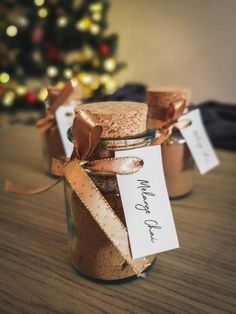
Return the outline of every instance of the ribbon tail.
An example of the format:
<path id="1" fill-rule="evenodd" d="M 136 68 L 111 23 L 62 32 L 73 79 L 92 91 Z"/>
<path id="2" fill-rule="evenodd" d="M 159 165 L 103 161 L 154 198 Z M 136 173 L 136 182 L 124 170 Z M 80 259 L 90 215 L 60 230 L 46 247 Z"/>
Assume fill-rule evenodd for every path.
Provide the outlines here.
<path id="1" fill-rule="evenodd" d="M 81 201 L 101 228 L 108 238 L 118 250 L 121 255 L 132 268 L 137 276 L 141 276 L 142 271 L 149 265 L 149 261 L 146 257 L 142 258 L 132 259 L 131 253 L 130 251 L 128 233 L 125 227 L 116 215 L 113 210 L 97 188 L 83 168 L 79 164 L 79 162 L 76 158 L 67 164 L 64 169 L 64 174 L 67 180 Z"/>
<path id="2" fill-rule="evenodd" d="M 5 185 L 5 191 L 11 192 L 15 194 L 28 196 L 33 195 L 35 195 L 46 191 L 50 189 L 59 183 L 62 179 L 61 177 L 60 179 L 49 185 L 42 187 L 35 187 L 33 188 L 28 186 L 24 186 L 19 184 L 17 184 L 9 180 L 6 180 Z"/>
<path id="3" fill-rule="evenodd" d="M 65 165 L 67 161 L 65 158 L 61 159 L 59 159 L 52 157 L 51 162 L 51 172 L 53 175 L 62 177 L 63 175 L 63 168 Z"/>
<path id="4" fill-rule="evenodd" d="M 44 133 L 54 126 L 56 126 L 56 124 L 55 120 L 47 117 L 45 117 L 40 119 L 36 122 L 36 126 L 41 133 Z"/>

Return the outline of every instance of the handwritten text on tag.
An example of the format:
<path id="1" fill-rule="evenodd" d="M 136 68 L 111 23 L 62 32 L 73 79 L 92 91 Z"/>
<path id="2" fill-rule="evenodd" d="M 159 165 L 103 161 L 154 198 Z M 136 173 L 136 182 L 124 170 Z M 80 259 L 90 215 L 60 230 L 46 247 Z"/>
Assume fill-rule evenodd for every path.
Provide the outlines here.
<path id="1" fill-rule="evenodd" d="M 215 167 L 219 165 L 219 161 L 216 155 L 212 145 L 209 139 L 203 124 L 202 121 L 199 109 L 196 109 L 180 117 L 179 121 L 182 120 L 188 119 L 191 121 L 191 125 L 187 127 L 180 130 L 182 135 L 185 139 L 189 148 L 198 167 L 201 174 L 204 174 L 209 171 Z"/>
<path id="2" fill-rule="evenodd" d="M 178 240 L 167 191 L 163 172 L 160 146 L 152 146 L 148 147 L 116 152 L 114 156 L 119 157 L 133 156 L 141 158 L 144 162 L 143 167 L 136 173 L 129 175 L 117 175 L 118 182 L 130 241 L 132 257 L 137 258 L 154 254 L 173 249 L 179 247 Z"/>

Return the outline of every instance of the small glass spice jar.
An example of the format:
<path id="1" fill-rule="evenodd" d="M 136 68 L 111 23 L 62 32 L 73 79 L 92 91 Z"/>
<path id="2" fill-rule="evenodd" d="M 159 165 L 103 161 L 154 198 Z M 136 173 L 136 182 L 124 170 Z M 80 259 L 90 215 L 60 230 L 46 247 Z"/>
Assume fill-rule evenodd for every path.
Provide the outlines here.
<path id="1" fill-rule="evenodd" d="M 65 182 L 65 191 L 67 220 L 69 236 L 69 248 L 71 261 L 75 268 L 83 275 L 97 281 L 116 282 L 124 281 L 137 278 L 133 270 L 96 222 L 72 189 L 66 180 Z M 98 123 L 103 126 L 104 134 L 106 136 L 101 139 L 91 156 L 89 157 L 89 161 L 105 158 L 111 158 L 115 156 L 115 151 L 132 149 L 149 145 L 154 137 L 155 130 L 146 130 L 146 117 L 147 109 L 145 104 L 115 102 L 100 106 L 108 113 L 101 114 L 102 117 Z M 117 180 L 115 175 L 99 172 L 94 172 L 90 171 L 88 174 L 106 200 L 112 208 L 120 221 L 126 226 L 124 214 Z M 147 256 L 148 263 L 144 273 L 148 270 L 154 261 L 155 256 Z M 96 107 L 101 105 L 97 104 L 90 104 L 92 113 L 96 112 Z M 117 111 L 113 111 L 115 107 Z M 127 113 L 129 117 L 127 121 Z M 110 137 L 106 138 L 107 134 Z M 130 110 L 132 112 L 129 116 Z M 137 130 L 138 134 L 135 134 Z"/>
<path id="2" fill-rule="evenodd" d="M 193 187 L 193 177 L 194 161 L 186 142 L 177 128 L 173 128 L 171 134 L 167 140 L 161 145 L 163 166 L 166 182 L 168 192 L 170 199 L 175 199 L 183 197 L 189 194 Z M 183 112 L 189 101 L 190 95 L 189 91 L 185 89 L 166 89 L 150 90 L 147 91 L 148 114 L 148 127 L 154 127 L 160 130 L 171 122 L 174 123 Z M 182 102 L 182 108 L 180 106 Z"/>

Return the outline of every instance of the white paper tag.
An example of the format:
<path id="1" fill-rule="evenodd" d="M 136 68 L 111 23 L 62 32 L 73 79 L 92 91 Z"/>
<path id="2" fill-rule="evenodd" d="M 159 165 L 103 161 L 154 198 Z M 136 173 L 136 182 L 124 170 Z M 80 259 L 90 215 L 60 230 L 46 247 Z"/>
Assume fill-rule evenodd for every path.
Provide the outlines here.
<path id="1" fill-rule="evenodd" d="M 123 151 L 117 151 L 115 154 L 116 157 L 124 157 L 129 156 L 142 158 L 144 165 L 138 172 L 130 175 L 117 175 L 118 182 L 128 231 L 132 255 L 133 259 L 154 254 L 180 247 L 179 246 L 175 226 L 168 196 L 163 170 L 160 145 L 141 148 Z"/>
<path id="2" fill-rule="evenodd" d="M 58 108 L 55 114 L 56 119 L 59 132 L 62 141 L 66 156 L 68 159 L 71 155 L 73 150 L 73 144 L 69 141 L 67 137 L 67 133 L 68 129 L 72 126 L 75 115 L 74 110 L 75 107 L 74 104 L 69 104 L 71 105 L 66 104 L 68 105 L 63 105 Z"/>
<path id="3" fill-rule="evenodd" d="M 185 139 L 188 146 L 191 152 L 199 170 L 202 175 L 209 171 L 215 167 L 219 165 L 219 161 L 216 155 L 213 147 L 209 139 L 202 121 L 199 109 L 196 109 L 184 115 L 179 118 L 179 122 L 181 120 L 190 119 L 192 123 L 191 125 L 187 127 L 180 130 L 181 134 Z"/>

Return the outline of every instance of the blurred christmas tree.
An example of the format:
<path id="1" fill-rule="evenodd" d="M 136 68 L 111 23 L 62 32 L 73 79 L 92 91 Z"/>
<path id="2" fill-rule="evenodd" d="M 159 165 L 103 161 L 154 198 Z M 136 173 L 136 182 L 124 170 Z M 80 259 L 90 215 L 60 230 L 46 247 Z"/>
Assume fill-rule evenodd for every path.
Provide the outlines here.
<path id="1" fill-rule="evenodd" d="M 1 0 L 0 5 L 0 108 L 38 107 L 47 96 L 46 86 L 51 85 L 59 86 L 72 77 L 76 77 L 82 87 L 82 95 L 83 99 L 95 98 L 105 94 L 110 94 L 116 90 L 116 82 L 112 76 L 124 65 L 117 62 L 115 57 L 117 42 L 117 35 L 109 35 L 103 34 L 107 27 L 108 0 Z"/>

